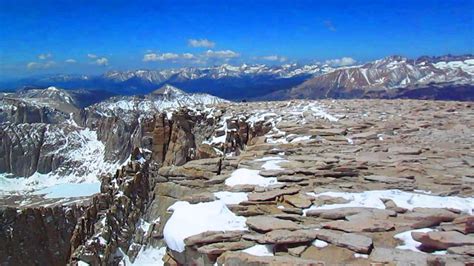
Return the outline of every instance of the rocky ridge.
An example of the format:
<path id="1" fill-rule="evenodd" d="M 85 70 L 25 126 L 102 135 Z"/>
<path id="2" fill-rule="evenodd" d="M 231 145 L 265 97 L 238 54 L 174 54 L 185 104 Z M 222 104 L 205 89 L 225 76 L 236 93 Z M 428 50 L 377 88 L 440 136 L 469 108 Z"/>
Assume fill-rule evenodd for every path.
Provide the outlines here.
<path id="1" fill-rule="evenodd" d="M 158 114 L 144 119 L 141 147 L 132 153 L 132 160 L 114 175 L 102 177 L 101 193 L 96 195 L 78 220 L 71 238 L 69 260 L 71 264 L 82 262 L 105 265 L 124 263 L 146 264 L 147 259 L 161 260 L 169 265 L 182 264 L 206 265 L 215 263 L 229 265 L 297 263 L 303 265 L 316 265 L 386 263 L 426 265 L 436 263 L 452 265 L 472 262 L 473 211 L 474 205 L 472 186 L 473 179 L 472 130 L 473 113 L 470 103 L 395 100 L 391 101 L 348 100 L 344 101 L 301 101 L 249 103 L 225 103 L 201 110 L 185 108 L 170 115 Z M 15 211 L 1 217 L 15 217 Z M 16 238 L 10 238 L 7 247 Z"/>

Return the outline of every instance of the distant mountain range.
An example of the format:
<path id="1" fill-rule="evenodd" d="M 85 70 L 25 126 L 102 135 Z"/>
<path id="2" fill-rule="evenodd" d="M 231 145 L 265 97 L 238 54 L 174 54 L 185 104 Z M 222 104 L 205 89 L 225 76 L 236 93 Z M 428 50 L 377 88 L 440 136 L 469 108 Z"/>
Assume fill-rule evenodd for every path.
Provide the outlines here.
<path id="1" fill-rule="evenodd" d="M 226 64 L 220 66 L 201 68 L 186 68 L 162 70 L 111 71 L 101 75 L 55 75 L 38 78 L 32 78 L 0 83 L 0 88 L 4 90 L 28 87 L 42 87 L 55 86 L 67 89 L 80 89 L 100 91 L 120 95 L 143 95 L 151 92 L 158 87 L 168 84 L 178 87 L 188 92 L 198 92 L 207 93 L 230 100 L 267 100 L 301 98 L 317 99 L 322 98 L 417 98 L 455 100 L 474 100 L 474 55 L 455 56 L 447 55 L 438 57 L 421 57 L 417 59 L 410 59 L 399 56 L 392 56 L 355 66 L 335 68 L 325 64 L 315 64 L 307 65 L 287 64 L 279 66 L 249 65 L 233 66 Z"/>
<path id="2" fill-rule="evenodd" d="M 474 100 L 474 56 L 466 56 L 423 57 L 413 60 L 398 56 L 393 56 L 371 62 L 358 66 L 339 68 L 329 73 L 311 78 L 301 84 L 290 89 L 275 92 L 264 97 L 274 99 L 303 98 L 317 99 L 324 98 L 413 98 L 467 100 Z"/>

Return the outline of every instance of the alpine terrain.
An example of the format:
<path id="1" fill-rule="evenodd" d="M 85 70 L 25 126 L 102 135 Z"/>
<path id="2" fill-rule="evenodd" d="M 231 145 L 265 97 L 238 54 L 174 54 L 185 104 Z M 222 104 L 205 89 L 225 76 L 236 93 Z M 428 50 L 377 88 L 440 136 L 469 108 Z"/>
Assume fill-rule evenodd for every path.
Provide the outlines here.
<path id="1" fill-rule="evenodd" d="M 166 84 L 147 93 L 133 96 L 117 95 L 104 99 L 98 91 L 63 89 L 57 87 L 31 88 L 0 94 L 0 265 L 370 265 L 465 265 L 474 263 L 474 153 L 474 109 L 471 102 L 396 99 L 294 100 L 247 102 L 233 102 L 203 93 L 188 93 L 172 85 Z M 323 98 L 336 95 L 346 98 L 373 96 L 387 98 L 419 92 L 419 88 L 467 88 L 472 85 L 472 59 L 459 58 L 448 62 L 441 58 L 428 58 L 411 61 L 397 56 L 358 66 L 333 69 L 325 74 L 316 74 L 301 84 L 273 95 L 294 98 Z"/>
<path id="2" fill-rule="evenodd" d="M 0 89 L 11 90 L 27 87 L 42 87 L 53 86 L 69 89 L 81 88 L 93 91 L 95 95 L 110 97 L 110 93 L 122 95 L 148 94 L 158 87 L 170 84 L 191 92 L 209 93 L 230 100 L 270 100 L 342 98 L 402 98 L 448 100 L 474 100 L 474 55 L 464 55 L 460 56 L 446 55 L 435 57 L 424 56 L 414 59 L 397 56 L 390 56 L 360 65 L 339 67 L 321 63 L 302 65 L 298 64 L 266 65 L 262 64 L 233 66 L 228 64 L 212 67 L 188 67 L 176 69 L 123 71 L 109 71 L 102 75 L 53 75 L 0 82 Z"/>

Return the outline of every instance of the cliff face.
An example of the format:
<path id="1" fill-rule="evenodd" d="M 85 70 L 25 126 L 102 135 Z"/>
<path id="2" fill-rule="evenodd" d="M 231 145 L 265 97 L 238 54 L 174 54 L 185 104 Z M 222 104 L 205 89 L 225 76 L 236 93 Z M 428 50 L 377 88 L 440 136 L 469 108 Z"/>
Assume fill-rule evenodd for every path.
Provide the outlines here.
<path id="1" fill-rule="evenodd" d="M 1 254 L 0 264 L 5 265 L 63 265 L 68 259 L 70 255 L 70 241 L 79 218 L 86 209 L 81 206 L 72 205 L 70 206 L 64 206 L 46 207 L 19 209 L 9 207 L 0 209 L 0 246 Z"/>
<path id="2" fill-rule="evenodd" d="M 141 141 L 143 148 L 134 150 L 131 155 L 132 161 L 117 171 L 115 175 L 102 177 L 101 194 L 94 198 L 95 203 L 97 198 L 107 199 L 101 207 L 95 206 L 90 207 L 94 216 L 89 212 L 80 219 L 81 223 L 77 226 L 71 241 L 71 264 L 80 260 L 93 265 L 116 265 L 126 257 L 133 260 L 143 247 L 152 242 L 157 243 L 162 241 L 163 223 L 159 223 L 159 219 L 154 223 L 147 222 L 144 217 L 157 214 L 165 215 L 168 203 L 176 201 L 178 197 L 172 195 L 190 196 L 198 192 L 190 190 L 185 187 L 169 187 L 167 176 L 193 175 L 198 174 L 205 176 L 215 176 L 219 174 L 223 166 L 218 155 L 224 151 L 237 151 L 249 142 L 249 125 L 234 119 L 225 120 L 227 124 L 240 125 L 234 133 L 227 136 L 227 145 L 217 146 L 216 150 L 208 144 L 201 144 L 205 139 L 217 132 L 215 128 L 219 126 L 218 119 L 208 119 L 206 115 L 196 114 L 187 110 L 182 110 L 174 113 L 170 119 L 164 114 L 158 114 L 143 123 L 143 137 Z M 251 129 L 251 137 L 260 136 L 267 132 L 266 127 L 258 123 L 257 129 Z M 193 159 L 200 161 L 198 165 L 192 166 Z M 88 222 L 92 227 L 84 226 Z M 201 167 L 205 167 L 206 171 L 202 171 Z"/>
<path id="3" fill-rule="evenodd" d="M 7 230 L 3 236 L 1 249 L 8 251 L 3 262 L 26 264 L 43 263 L 53 265 L 63 265 L 65 261 L 85 261 L 95 265 L 99 264 L 104 265 L 117 264 L 126 255 L 133 258 L 148 241 L 151 236 L 144 236 L 143 217 L 151 201 L 156 203 L 154 191 L 156 183 L 166 181 L 159 173 L 160 167 L 165 170 L 170 167 L 182 165 L 191 160 L 213 158 L 209 165 L 213 170 L 207 174 L 217 175 L 221 168 L 219 156 L 227 152 L 238 152 L 254 137 L 265 134 L 269 128 L 259 124 L 251 129 L 248 124 L 235 118 L 222 121 L 220 116 L 209 118 L 207 113 L 201 113 L 185 109 L 176 112 L 170 117 L 165 114 L 159 114 L 143 119 L 140 123 L 128 124 L 116 117 L 85 117 L 83 124 L 97 130 L 97 138 L 105 143 L 105 154 L 111 157 L 131 156 L 131 160 L 114 174 L 101 176 L 101 193 L 88 200 L 66 206 L 44 207 L 40 209 L 27 208 L 22 211 L 12 208 L 4 210 L 1 224 L 12 225 L 13 235 Z M 2 154 L 13 154 L 3 159 L 14 158 L 8 169 L 18 173 L 28 174 L 41 169 L 48 173 L 48 165 L 61 165 L 54 160 L 63 160 L 61 153 L 51 152 L 65 144 L 58 139 L 46 141 L 46 136 L 59 125 L 31 124 L 9 125 L 2 144 L 7 150 Z M 205 143 L 210 136 L 227 134 L 223 143 Z M 27 238 L 45 245 L 37 245 L 32 242 L 27 247 L 23 244 Z M 41 261 L 36 261 L 35 256 L 30 256 L 33 249 L 40 255 Z M 29 136 L 28 141 L 16 139 L 20 131 L 23 136 Z M 20 161 L 23 157 L 31 160 L 30 167 L 25 166 L 25 160 Z M 34 222 L 32 230 L 26 229 L 31 218 Z M 232 133 L 222 132 L 224 123 L 226 128 L 232 129 Z M 129 147 L 143 147 L 130 152 Z M 69 126 L 69 130 L 75 131 L 77 126 Z M 18 168 L 13 168 L 13 162 L 18 163 Z M 13 152 L 21 147 L 21 152 Z M 194 173 L 188 168 L 185 172 Z M 48 146 L 49 141 L 55 144 Z M 54 245 L 49 243 L 56 241 Z"/>

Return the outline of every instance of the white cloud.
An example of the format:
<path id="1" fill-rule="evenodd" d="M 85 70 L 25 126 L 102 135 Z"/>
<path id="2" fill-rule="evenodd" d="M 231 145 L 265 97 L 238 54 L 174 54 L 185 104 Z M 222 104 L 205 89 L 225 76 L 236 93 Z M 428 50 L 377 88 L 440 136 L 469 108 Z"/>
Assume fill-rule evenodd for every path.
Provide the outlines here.
<path id="1" fill-rule="evenodd" d="M 233 51 L 229 50 L 223 50 L 219 51 L 207 50 L 205 54 L 206 57 L 209 58 L 217 58 L 226 59 L 238 57 L 240 56 L 239 54 Z"/>
<path id="2" fill-rule="evenodd" d="M 50 53 L 44 53 L 46 54 L 42 54 L 38 55 L 38 59 L 43 60 L 45 60 L 52 57 L 52 54 Z"/>
<path id="3" fill-rule="evenodd" d="M 38 67 L 42 64 L 35 62 L 30 62 L 27 64 L 27 68 L 29 69 L 33 69 L 40 68 Z"/>
<path id="4" fill-rule="evenodd" d="M 155 61 L 163 61 L 177 59 L 179 58 L 179 55 L 174 53 L 165 53 L 161 54 L 151 53 L 147 53 L 149 54 L 145 54 L 143 60 L 144 62 Z"/>
<path id="5" fill-rule="evenodd" d="M 192 47 L 199 47 L 212 48 L 215 46 L 215 42 L 213 42 L 207 39 L 189 39 L 188 41 L 188 45 Z"/>
<path id="6" fill-rule="evenodd" d="M 95 60 L 95 64 L 99 65 L 100 66 L 107 66 L 108 64 L 108 59 L 104 57 L 100 57 L 102 58 L 97 58 L 99 59 Z"/>
<path id="7" fill-rule="evenodd" d="M 180 54 L 174 53 L 164 53 L 160 54 L 156 53 L 148 53 L 144 54 L 142 61 L 147 62 L 161 61 L 165 61 L 180 62 L 187 61 L 200 64 L 205 63 L 208 59 L 220 60 L 224 60 L 226 61 L 233 58 L 241 56 L 239 54 L 233 51 L 229 50 L 215 51 L 211 50 L 207 50 L 206 52 L 200 54 L 184 53 Z"/>
<path id="8" fill-rule="evenodd" d="M 283 62 L 287 61 L 287 58 L 285 57 L 280 56 L 276 55 L 271 55 L 267 56 L 264 56 L 260 58 L 267 61 L 276 61 Z"/>
<path id="9" fill-rule="evenodd" d="M 87 54 L 87 57 L 93 59 L 97 58 L 98 56 L 94 54 Z"/>
<path id="10" fill-rule="evenodd" d="M 195 57 L 193 54 L 189 53 L 185 53 L 180 56 L 184 59 L 194 59 Z"/>
<path id="11" fill-rule="evenodd" d="M 44 63 L 38 62 L 30 62 L 27 64 L 27 68 L 32 70 L 35 69 L 46 69 L 52 67 L 57 64 L 53 61 L 49 61 Z"/>
<path id="12" fill-rule="evenodd" d="M 326 59 L 325 63 L 332 66 L 346 66 L 355 64 L 357 61 L 354 59 L 350 57 L 341 57 L 343 58 L 327 60 Z"/>
<path id="13" fill-rule="evenodd" d="M 74 63 L 78 62 L 74 59 L 69 59 L 65 60 L 65 63 Z"/>
<path id="14" fill-rule="evenodd" d="M 159 61 L 178 60 L 180 59 L 185 60 L 189 60 L 194 59 L 197 57 L 196 56 L 190 53 L 177 54 L 175 53 L 166 53 L 160 54 L 152 53 L 148 53 L 144 55 L 143 60 L 144 62 Z"/>

